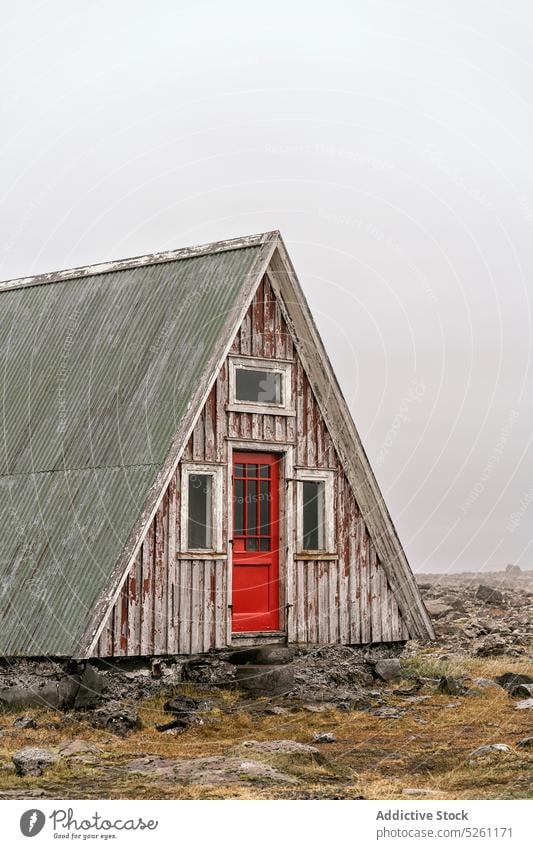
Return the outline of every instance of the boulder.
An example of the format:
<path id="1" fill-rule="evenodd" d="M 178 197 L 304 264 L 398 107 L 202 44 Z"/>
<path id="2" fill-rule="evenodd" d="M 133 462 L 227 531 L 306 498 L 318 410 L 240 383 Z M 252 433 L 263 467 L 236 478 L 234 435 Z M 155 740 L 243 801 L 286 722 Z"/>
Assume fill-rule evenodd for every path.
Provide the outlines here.
<path id="1" fill-rule="evenodd" d="M 511 751 L 511 749 L 507 744 L 499 743 L 483 745 L 473 751 L 469 757 L 474 758 L 482 757 L 496 753 L 507 753 Z"/>
<path id="2" fill-rule="evenodd" d="M 520 710 L 533 710 L 533 698 L 529 698 L 519 702 L 515 704 L 515 709 Z"/>
<path id="3" fill-rule="evenodd" d="M 59 748 L 59 752 L 63 757 L 67 757 L 89 753 L 96 754 L 101 752 L 101 748 L 97 744 L 77 738 L 62 744 Z"/>
<path id="4" fill-rule="evenodd" d="M 433 599 L 429 599 L 424 602 L 427 611 L 430 616 L 437 619 L 445 615 L 450 612 L 454 609 L 448 604 L 447 604 L 442 601 Z"/>
<path id="5" fill-rule="evenodd" d="M 484 584 L 480 584 L 477 589 L 476 594 L 476 598 L 487 604 L 492 604 L 497 606 L 503 604 L 504 600 L 503 594 L 498 590 Z"/>
<path id="6" fill-rule="evenodd" d="M 36 720 L 32 717 L 27 715 L 23 715 L 16 718 L 13 723 L 13 727 L 28 729 L 37 729 L 37 724 Z"/>
<path id="7" fill-rule="evenodd" d="M 137 730 L 142 726 L 137 712 L 132 708 L 116 702 L 111 702 L 106 705 L 96 710 L 92 716 L 91 721 L 94 727 L 103 729 L 111 732 L 119 736 L 125 736 L 130 733 Z"/>
<path id="8" fill-rule="evenodd" d="M 313 742 L 317 744 L 326 744 L 335 743 L 337 739 L 333 733 L 323 732 L 325 733 L 319 733 L 313 736 Z"/>
<path id="9" fill-rule="evenodd" d="M 522 738 L 517 744 L 517 748 L 526 749 L 533 749 L 533 736 L 528 736 L 530 737 Z"/>
<path id="10" fill-rule="evenodd" d="M 291 663 L 295 655 L 295 650 L 294 646 L 272 644 L 263 646 L 246 648 L 233 652 L 229 656 L 229 662 L 235 665 L 279 665 Z"/>
<path id="11" fill-rule="evenodd" d="M 251 740 L 242 743 L 232 749 L 231 754 L 245 754 L 247 755 L 251 752 L 254 757 L 262 756 L 268 759 L 282 759 L 284 763 L 304 764 L 315 763 L 324 763 L 324 757 L 315 746 L 305 744 L 290 740 L 258 741 Z"/>
<path id="12" fill-rule="evenodd" d="M 35 747 L 27 747 L 15 752 L 12 757 L 15 768 L 17 774 L 23 776 L 29 775 L 36 776 L 42 775 L 45 770 L 53 766 L 58 760 L 58 755 L 49 750 Z"/>
<path id="13" fill-rule="evenodd" d="M 512 698 L 516 698 L 527 699 L 533 696 L 533 684 L 518 683 L 514 685 L 509 689 L 509 693 Z"/>
<path id="14" fill-rule="evenodd" d="M 385 658 L 376 661 L 373 667 L 376 675 L 384 681 L 390 683 L 401 681 L 402 675 L 400 660 L 397 658 Z"/>
<path id="15" fill-rule="evenodd" d="M 79 686 L 74 702 L 74 708 L 91 708 L 100 704 L 102 700 L 102 694 L 105 688 L 106 678 L 95 669 L 96 668 L 87 662 L 81 675 Z"/>
<path id="16" fill-rule="evenodd" d="M 201 657 L 193 658 L 183 665 L 182 670 L 182 679 L 191 683 L 204 684 L 215 686 L 226 686 L 233 683 L 235 679 L 236 666 L 231 663 L 216 657 Z"/>
<path id="17" fill-rule="evenodd" d="M 286 664 L 277 666 L 255 665 L 249 665 L 234 667 L 236 671 L 236 683 L 239 688 L 254 696 L 261 695 L 277 695 L 289 692 L 294 685 L 294 670 L 292 665 Z"/>
<path id="18" fill-rule="evenodd" d="M 467 692 L 468 689 L 463 678 L 450 676 L 442 676 L 439 682 L 438 689 L 440 693 L 453 696 L 462 695 Z"/>
<path id="19" fill-rule="evenodd" d="M 515 686 L 522 684 L 528 685 L 533 683 L 533 677 L 526 674 L 516 673 L 511 671 L 502 674 L 495 677 L 495 681 L 502 687 L 510 692 Z"/>
<path id="20" fill-rule="evenodd" d="M 161 776 L 183 784 L 223 786 L 234 784 L 249 786 L 250 781 L 261 783 L 275 782 L 291 784 L 299 783 L 295 777 L 283 773 L 268 764 L 244 758 L 219 756 L 213 757 L 198 758 L 176 761 L 168 758 L 146 757 L 137 758 L 125 766 L 126 771 L 137 773 L 148 776 Z"/>

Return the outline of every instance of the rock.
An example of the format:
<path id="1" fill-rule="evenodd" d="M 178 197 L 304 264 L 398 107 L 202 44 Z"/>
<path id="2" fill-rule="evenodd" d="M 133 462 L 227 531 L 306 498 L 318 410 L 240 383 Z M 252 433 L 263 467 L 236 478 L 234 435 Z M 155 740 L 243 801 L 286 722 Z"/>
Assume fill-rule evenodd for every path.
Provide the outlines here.
<path id="1" fill-rule="evenodd" d="M 494 744 L 483 745 L 479 747 L 472 752 L 470 756 L 472 758 L 483 757 L 495 753 L 507 753 L 511 751 L 511 749 L 507 744 L 498 743 Z"/>
<path id="2" fill-rule="evenodd" d="M 171 731 L 181 732 L 185 730 L 190 723 L 188 718 L 176 718 L 169 722 L 162 724 L 158 724 L 155 726 L 157 731 L 164 733 L 164 732 Z"/>
<path id="3" fill-rule="evenodd" d="M 270 765 L 257 761 L 235 757 L 226 757 L 220 756 L 175 761 L 170 759 L 150 757 L 139 758 L 126 765 L 125 770 L 150 776 L 155 775 L 165 777 L 179 783 L 205 785 L 222 785 L 237 784 L 249 786 L 250 781 L 261 783 L 275 782 L 291 784 L 298 784 L 297 778 L 281 772 Z"/>
<path id="4" fill-rule="evenodd" d="M 522 571 L 519 565 L 511 564 L 506 565 L 506 575 L 509 577 L 517 577 L 521 575 Z"/>
<path id="5" fill-rule="evenodd" d="M 529 736 L 531 737 L 522 738 L 517 744 L 517 748 L 526 749 L 533 749 L 533 736 Z"/>
<path id="6" fill-rule="evenodd" d="M 142 726 L 137 712 L 132 708 L 120 704 L 116 702 L 110 702 L 104 707 L 97 709 L 94 713 L 91 718 L 92 723 L 95 727 L 104 729 L 113 733 L 119 736 L 124 736 L 133 731 L 137 730 Z"/>
<path id="7" fill-rule="evenodd" d="M 519 702 L 515 704 L 515 709 L 520 710 L 533 710 L 533 698 L 529 698 Z"/>
<path id="8" fill-rule="evenodd" d="M 96 754 L 101 752 L 101 748 L 97 744 L 81 739 L 75 739 L 67 743 L 62 744 L 59 748 L 60 754 L 64 757 L 74 756 L 79 754 L 92 753 Z"/>
<path id="9" fill-rule="evenodd" d="M 482 678 L 475 678 L 473 683 L 477 688 L 481 689 L 485 689 L 493 687 L 497 687 L 498 685 L 496 681 L 492 679 Z"/>
<path id="10" fill-rule="evenodd" d="M 453 696 L 462 695 L 468 691 L 463 678 L 448 676 L 442 676 L 439 682 L 438 689 L 440 693 Z"/>
<path id="11" fill-rule="evenodd" d="M 273 705 L 271 706 L 267 706 L 264 710 L 264 714 L 269 715 L 282 715 L 287 713 L 287 709 L 277 705 Z"/>
<path id="12" fill-rule="evenodd" d="M 476 593 L 476 597 L 485 603 L 490 604 L 499 605 L 503 604 L 504 600 L 503 594 L 498 590 L 484 584 L 480 584 L 477 589 Z"/>
<path id="13" fill-rule="evenodd" d="M 248 665 L 235 667 L 236 673 L 236 683 L 239 688 L 253 695 L 277 695 L 289 692 L 294 685 L 294 670 L 292 665 L 267 666 L 263 665 Z"/>
<path id="14" fill-rule="evenodd" d="M 479 656 L 487 656 L 500 655 L 508 653 L 508 646 L 505 640 L 496 634 L 492 634 L 482 639 L 482 640 L 475 644 L 475 653 Z"/>
<path id="15" fill-rule="evenodd" d="M 325 733 L 319 733 L 313 736 L 313 742 L 317 744 L 324 744 L 335 743 L 337 739 L 335 735 L 332 733 L 323 732 Z"/>
<path id="16" fill-rule="evenodd" d="M 243 742 L 231 750 L 231 754 L 248 754 L 250 751 L 254 756 L 262 755 L 268 758 L 282 758 L 284 762 L 303 763 L 324 763 L 324 757 L 316 747 L 290 740 L 258 741 L 251 740 Z"/>
<path id="17" fill-rule="evenodd" d="M 495 677 L 495 681 L 502 687 L 510 692 L 514 687 L 520 684 L 524 684 L 526 685 L 533 684 L 533 677 L 526 674 L 511 672 L 507 672 Z"/>
<path id="18" fill-rule="evenodd" d="M 371 710 L 372 714 L 380 718 L 391 719 L 400 719 L 405 713 L 405 709 L 399 709 L 392 707 L 384 706 Z"/>
<path id="19" fill-rule="evenodd" d="M 235 665 L 219 658 L 206 656 L 192 659 L 183 665 L 182 670 L 182 679 L 193 683 L 204 684 L 209 684 L 215 686 L 226 686 L 234 682 L 236 669 Z"/>
<path id="20" fill-rule="evenodd" d="M 424 603 L 427 611 L 430 616 L 437 619 L 442 617 L 453 610 L 453 609 L 450 605 L 438 600 L 430 599 L 424 600 Z"/>
<path id="21" fill-rule="evenodd" d="M 74 702 L 74 708 L 91 708 L 100 704 L 105 686 L 106 680 L 91 664 L 87 663 L 81 675 L 79 686 Z"/>
<path id="22" fill-rule="evenodd" d="M 514 685 L 509 689 L 509 693 L 512 698 L 516 698 L 527 699 L 533 696 L 533 684 L 528 684 L 520 683 Z"/>
<path id="23" fill-rule="evenodd" d="M 400 662 L 398 658 L 386 658 L 375 661 L 374 668 L 375 674 L 384 681 L 390 683 L 400 681 L 402 677 L 402 674 Z"/>
<path id="24" fill-rule="evenodd" d="M 236 665 L 277 665 L 288 664 L 294 659 L 295 653 L 295 646 L 271 644 L 262 646 L 242 649 L 231 653 L 228 658 L 230 663 Z"/>
<path id="25" fill-rule="evenodd" d="M 440 795 L 440 791 L 434 790 L 427 788 L 402 788 L 402 794 L 412 796 L 431 796 Z"/>
<path id="26" fill-rule="evenodd" d="M 184 695 L 177 695 L 166 701 L 164 705 L 163 711 L 178 714 L 186 714 L 200 710 L 201 701 Z"/>
<path id="27" fill-rule="evenodd" d="M 33 747 L 27 747 L 15 752 L 12 757 L 15 768 L 17 774 L 23 776 L 29 775 L 38 776 L 42 775 L 45 770 L 53 766 L 58 760 L 58 756 L 50 750 Z"/>
<path id="28" fill-rule="evenodd" d="M 18 717 L 14 720 L 13 725 L 15 727 L 29 729 L 27 728 L 33 729 L 37 728 L 37 724 L 36 720 L 32 717 L 27 715 L 23 715 Z"/>

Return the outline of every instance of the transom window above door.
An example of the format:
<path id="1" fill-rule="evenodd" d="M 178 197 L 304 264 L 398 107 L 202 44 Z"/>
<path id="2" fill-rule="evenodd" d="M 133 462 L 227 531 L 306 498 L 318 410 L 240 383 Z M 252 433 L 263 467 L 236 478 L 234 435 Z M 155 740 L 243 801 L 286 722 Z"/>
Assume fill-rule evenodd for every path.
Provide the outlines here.
<path id="1" fill-rule="evenodd" d="M 229 361 L 229 400 L 228 409 L 237 411 L 270 413 L 280 415 L 295 415 L 292 408 L 291 373 L 292 362 L 248 357 L 231 357 Z"/>

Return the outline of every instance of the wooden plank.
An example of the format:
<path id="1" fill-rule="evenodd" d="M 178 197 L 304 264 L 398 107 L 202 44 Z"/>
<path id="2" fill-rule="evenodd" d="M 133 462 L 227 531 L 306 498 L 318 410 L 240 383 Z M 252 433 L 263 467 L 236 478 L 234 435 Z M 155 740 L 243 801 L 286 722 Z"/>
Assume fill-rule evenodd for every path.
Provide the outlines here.
<path id="1" fill-rule="evenodd" d="M 165 554 L 167 581 L 166 605 L 167 635 L 167 651 L 171 654 L 177 653 L 176 614 L 177 588 L 177 563 L 176 559 L 177 547 L 177 516 L 176 485 L 176 475 L 170 482 L 167 494 L 168 506 L 168 533 Z"/>
<path id="2" fill-rule="evenodd" d="M 317 581 L 317 594 L 318 598 L 317 613 L 317 638 L 319 643 L 324 644 L 328 643 L 329 639 L 329 568 L 335 569 L 335 564 L 321 561 L 316 563 Z"/>
<path id="3" fill-rule="evenodd" d="M 205 456 L 205 422 L 204 418 L 205 414 L 205 408 L 204 408 L 201 415 L 199 416 L 193 431 L 193 455 L 192 457 L 193 461 L 202 461 Z"/>
<path id="4" fill-rule="evenodd" d="M 190 588 L 190 561 L 186 560 L 180 560 L 178 564 L 179 580 L 178 632 L 179 632 L 179 654 L 189 654 L 191 649 L 190 639 L 191 635 L 190 620 L 191 609 Z"/>
<path id="5" fill-rule="evenodd" d="M 128 638 L 127 654 L 135 656 L 141 654 L 140 640 L 141 618 L 141 583 L 142 579 L 141 568 L 141 557 L 139 552 L 132 566 L 128 577 L 129 587 L 128 593 L 129 597 Z"/>
<path id="6" fill-rule="evenodd" d="M 358 520 L 358 537 L 359 547 L 358 556 L 361 588 L 360 601 L 361 641 L 364 644 L 369 643 L 371 639 L 370 581 L 369 570 L 367 538 L 366 528 L 361 514 Z"/>
<path id="7" fill-rule="evenodd" d="M 389 642 L 392 640 L 391 617 L 391 605 L 392 595 L 390 592 L 385 572 L 378 560 L 378 567 L 380 578 L 380 602 L 381 618 L 382 642 Z"/>
<path id="8" fill-rule="evenodd" d="M 307 583 L 306 577 L 307 563 L 302 561 L 296 561 L 297 587 L 296 586 L 297 595 L 296 599 L 297 621 L 297 639 L 299 643 L 304 643 L 308 642 L 308 635 L 306 609 Z"/>
<path id="9" fill-rule="evenodd" d="M 316 406 L 311 388 L 306 378 L 305 382 L 306 402 L 306 429 L 307 451 L 307 464 L 314 469 L 317 465 L 317 425 Z"/>
<path id="10" fill-rule="evenodd" d="M 372 642 L 377 643 L 382 642 L 381 615 L 380 604 L 381 600 L 380 595 L 380 578 L 378 568 L 376 552 L 374 547 L 371 542 L 369 546 L 370 550 L 369 554 L 370 566 L 371 592 L 371 630 Z"/>
<path id="11" fill-rule="evenodd" d="M 212 388 L 205 405 L 205 411 L 204 415 L 205 421 L 205 460 L 209 461 L 213 461 L 217 458 L 215 440 L 216 418 L 216 387 Z"/>
<path id="12" fill-rule="evenodd" d="M 244 355 L 250 355 L 252 350 L 252 309 L 250 306 L 245 316 L 241 325 L 240 332 L 240 353 Z"/>
<path id="13" fill-rule="evenodd" d="M 343 517 L 345 513 L 346 494 L 343 486 L 342 473 L 340 470 L 335 476 L 334 493 L 334 506 L 336 537 L 336 541 L 339 557 L 337 573 L 338 577 L 338 625 L 339 641 L 343 644 L 348 644 L 350 640 L 349 619 L 349 585 L 348 581 L 349 569 L 349 541 L 343 527 Z"/>
<path id="14" fill-rule="evenodd" d="M 223 572 L 227 567 L 227 562 L 217 560 L 215 566 L 215 648 L 223 648 L 226 644 L 226 629 L 227 601 L 224 589 L 225 585 Z"/>
<path id="15" fill-rule="evenodd" d="M 225 438 L 227 434 L 228 419 L 231 418 L 231 414 L 226 413 L 225 408 L 228 398 L 228 368 L 227 361 L 223 364 L 218 377 L 215 386 L 216 409 L 215 409 L 216 459 L 221 462 L 225 462 L 226 456 L 226 442 Z"/>
<path id="16" fill-rule="evenodd" d="M 300 465 L 307 465 L 306 449 L 305 416 L 304 381 L 304 376 L 301 364 L 298 358 L 296 366 L 296 397 L 295 401 L 296 417 L 296 463 Z"/>
<path id="17" fill-rule="evenodd" d="M 251 352 L 253 356 L 263 357 L 263 324 L 264 278 L 257 288 L 252 304 L 252 348 Z"/>
<path id="18" fill-rule="evenodd" d="M 190 620 L 191 642 L 191 653 L 194 654 L 203 651 L 203 625 L 202 621 L 203 613 L 203 561 L 191 560 L 191 607 Z"/>
<path id="19" fill-rule="evenodd" d="M 141 619 L 141 628 L 140 649 L 142 654 L 152 654 L 152 649 L 151 633 L 152 631 L 152 588 L 153 584 L 152 557 L 152 549 L 153 531 L 151 527 L 144 541 L 141 551 L 142 566 Z"/>
<path id="20" fill-rule="evenodd" d="M 349 520 L 349 553 L 348 557 L 349 565 L 348 579 L 349 587 L 349 637 L 351 645 L 361 643 L 361 624 L 360 601 L 361 592 L 360 581 L 360 572 L 358 554 L 361 545 L 360 534 L 364 532 L 364 526 L 359 520 L 359 515 L 352 492 L 343 474 L 343 482 L 346 495 L 347 509 Z"/>
<path id="21" fill-rule="evenodd" d="M 263 325 L 264 329 L 263 350 L 265 357 L 270 358 L 275 357 L 275 304 L 273 291 L 267 279 L 264 280 L 264 304 Z"/>

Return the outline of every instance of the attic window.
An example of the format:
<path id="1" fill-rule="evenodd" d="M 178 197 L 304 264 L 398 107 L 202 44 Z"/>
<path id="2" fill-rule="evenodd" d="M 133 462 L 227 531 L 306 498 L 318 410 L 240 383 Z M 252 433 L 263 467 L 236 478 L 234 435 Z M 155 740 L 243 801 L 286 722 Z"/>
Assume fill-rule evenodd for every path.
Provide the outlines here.
<path id="1" fill-rule="evenodd" d="M 229 402 L 228 409 L 237 411 L 246 412 L 272 413 L 282 415 L 294 415 L 291 405 L 291 362 L 251 357 L 231 357 L 229 365 Z"/>
<path id="2" fill-rule="evenodd" d="M 222 547 L 222 484 L 223 466 L 188 463 L 182 465 L 181 514 L 180 520 L 181 534 L 181 552 L 192 552 L 207 553 L 220 552 Z"/>

